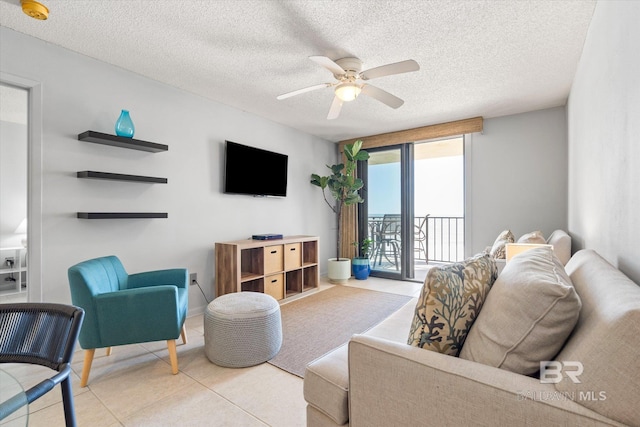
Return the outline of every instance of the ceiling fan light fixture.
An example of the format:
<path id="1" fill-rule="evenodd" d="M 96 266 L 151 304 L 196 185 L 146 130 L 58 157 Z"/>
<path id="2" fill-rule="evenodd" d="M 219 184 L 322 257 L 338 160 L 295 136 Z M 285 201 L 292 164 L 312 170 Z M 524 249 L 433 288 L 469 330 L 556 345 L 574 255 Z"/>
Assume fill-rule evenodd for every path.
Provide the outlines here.
<path id="1" fill-rule="evenodd" d="M 361 87 L 354 83 L 346 82 L 347 83 L 342 83 L 337 86 L 335 90 L 335 94 L 338 98 L 344 102 L 354 101 L 361 92 Z"/>
<path id="2" fill-rule="evenodd" d="M 46 20 L 48 17 L 49 11 L 47 7 L 40 3 L 34 0 L 21 0 L 21 4 L 23 12 L 27 15 L 35 19 L 42 20 Z"/>

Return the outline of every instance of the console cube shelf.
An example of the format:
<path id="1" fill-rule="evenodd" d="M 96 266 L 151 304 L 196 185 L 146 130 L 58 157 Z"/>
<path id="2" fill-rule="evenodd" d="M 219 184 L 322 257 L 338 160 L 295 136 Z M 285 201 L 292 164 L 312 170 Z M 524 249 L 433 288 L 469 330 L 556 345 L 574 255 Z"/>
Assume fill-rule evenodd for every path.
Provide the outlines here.
<path id="1" fill-rule="evenodd" d="M 219 243 L 215 244 L 216 297 L 229 293 L 245 291 L 261 292 L 268 294 L 279 300 L 294 296 L 308 290 L 317 288 L 319 284 L 318 245 L 318 236 L 289 236 L 275 240 L 254 240 L 250 239 Z"/>

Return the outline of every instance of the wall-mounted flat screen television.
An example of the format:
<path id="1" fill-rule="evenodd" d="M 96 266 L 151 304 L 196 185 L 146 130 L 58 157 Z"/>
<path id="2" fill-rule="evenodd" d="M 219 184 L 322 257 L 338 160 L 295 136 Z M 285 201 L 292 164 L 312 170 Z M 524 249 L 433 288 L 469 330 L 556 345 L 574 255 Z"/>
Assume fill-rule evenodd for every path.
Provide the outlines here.
<path id="1" fill-rule="evenodd" d="M 272 196 L 285 197 L 287 188 L 288 164 L 288 156 L 286 155 L 237 143 L 230 141 L 226 141 L 225 154 L 224 185 L 224 193 L 241 194 L 259 196 Z"/>

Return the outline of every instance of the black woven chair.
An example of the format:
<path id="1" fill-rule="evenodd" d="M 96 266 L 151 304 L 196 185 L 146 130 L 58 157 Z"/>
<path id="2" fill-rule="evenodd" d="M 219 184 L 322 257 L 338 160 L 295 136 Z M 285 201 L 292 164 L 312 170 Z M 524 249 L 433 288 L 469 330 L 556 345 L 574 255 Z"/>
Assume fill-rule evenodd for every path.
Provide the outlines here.
<path id="1" fill-rule="evenodd" d="M 25 404 L 33 402 L 60 384 L 61 388 L 66 424 L 66 426 L 76 426 L 71 380 L 71 360 L 84 315 L 84 311 L 80 308 L 68 305 L 44 303 L 17 303 L 13 304 L 0 304 L 0 363 L 18 363 L 35 364 L 51 368 L 59 373 L 44 380 L 25 391 L 26 401 L 18 399 L 10 399 L 0 405 L 0 420 L 5 418 Z"/>

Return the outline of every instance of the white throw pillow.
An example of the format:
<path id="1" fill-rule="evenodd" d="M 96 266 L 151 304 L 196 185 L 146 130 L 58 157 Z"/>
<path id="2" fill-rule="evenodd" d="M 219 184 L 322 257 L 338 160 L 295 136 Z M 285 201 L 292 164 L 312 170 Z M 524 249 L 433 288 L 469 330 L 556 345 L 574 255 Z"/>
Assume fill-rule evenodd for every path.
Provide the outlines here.
<path id="1" fill-rule="evenodd" d="M 529 250 L 513 258 L 498 277 L 487 297 L 483 307 L 469 333 L 460 354 L 461 358 L 527 375 L 537 373 L 540 361 L 552 360 L 561 348 L 577 322 L 581 306 L 581 302 L 562 264 L 549 246 Z"/>
<path id="2" fill-rule="evenodd" d="M 547 242 L 546 241 L 541 231 L 535 231 L 525 234 L 518 239 L 517 243 L 545 244 Z"/>

